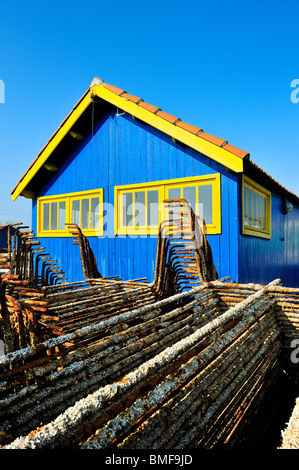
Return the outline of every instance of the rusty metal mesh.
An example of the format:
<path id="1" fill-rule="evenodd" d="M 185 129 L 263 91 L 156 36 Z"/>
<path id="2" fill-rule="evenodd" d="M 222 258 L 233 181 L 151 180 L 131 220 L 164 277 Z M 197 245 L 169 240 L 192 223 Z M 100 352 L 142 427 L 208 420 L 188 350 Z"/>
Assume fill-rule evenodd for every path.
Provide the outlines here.
<path id="1" fill-rule="evenodd" d="M 214 290 L 221 282 L 210 283 L 130 311 L 102 318 L 99 322 L 49 340 L 34 347 L 17 351 L 0 358 L 0 417 L 2 428 L 12 441 L 6 448 L 82 447 L 87 448 L 166 448 L 211 447 L 234 439 L 234 431 L 254 402 L 260 390 L 278 368 L 281 348 L 280 332 L 275 315 L 275 298 L 268 290 L 262 287 L 234 306 L 225 310 L 223 301 Z"/>
<path id="2" fill-rule="evenodd" d="M 88 277 L 78 283 L 57 282 L 48 275 L 45 285 L 45 269 L 32 277 L 32 268 L 20 275 L 4 274 L 0 291 L 2 326 L 11 347 L 4 356 L 0 356 L 0 441 L 5 448 L 138 448 L 142 449 L 235 446 L 242 430 L 256 412 L 269 386 L 284 368 L 293 374 L 289 363 L 290 343 L 298 334 L 299 289 L 284 288 L 277 279 L 267 286 L 226 282 L 229 278 L 217 279 L 211 252 L 199 223 L 182 201 L 169 201 L 174 218 L 161 226 L 154 283 L 137 280 L 123 281 L 117 278 Z M 80 261 L 94 259 L 91 249 L 86 250 Z M 26 266 L 33 266 L 29 258 Z M 187 209 L 187 218 L 182 215 Z M 177 210 L 180 218 L 174 217 Z"/>

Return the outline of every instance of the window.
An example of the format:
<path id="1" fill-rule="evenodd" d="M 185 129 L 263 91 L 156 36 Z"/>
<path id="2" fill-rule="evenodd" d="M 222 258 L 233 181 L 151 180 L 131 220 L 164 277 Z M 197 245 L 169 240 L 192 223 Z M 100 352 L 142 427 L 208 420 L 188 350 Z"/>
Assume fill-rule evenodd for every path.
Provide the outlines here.
<path id="1" fill-rule="evenodd" d="M 256 236 L 264 238 L 271 238 L 271 193 L 247 177 L 243 175 L 242 187 L 243 207 L 243 225 L 242 232 L 243 234 Z"/>
<path id="2" fill-rule="evenodd" d="M 72 193 L 56 196 L 38 198 L 38 236 L 71 236 L 68 228 L 65 224 L 69 223 L 76 223 L 82 230 L 85 235 L 90 236 L 98 236 L 103 235 L 103 189 L 93 190 L 94 191 Z"/>
<path id="3" fill-rule="evenodd" d="M 208 234 L 221 233 L 220 194 L 220 174 L 209 175 L 139 184 L 139 185 L 121 186 L 115 187 L 115 196 L 116 206 L 115 215 L 116 233 L 121 235 L 126 234 L 157 234 L 159 225 L 167 216 L 164 212 L 164 206 L 163 201 L 166 199 L 184 198 L 188 201 L 196 215 L 202 216 L 206 220 Z"/>
<path id="4" fill-rule="evenodd" d="M 157 234 L 161 216 L 159 213 L 159 204 L 163 198 L 161 187 L 147 185 L 147 187 L 131 187 L 124 190 L 116 188 L 117 213 L 118 212 L 117 222 L 118 234 L 125 234 L 132 233 L 135 234 L 146 234 L 153 231 Z"/>

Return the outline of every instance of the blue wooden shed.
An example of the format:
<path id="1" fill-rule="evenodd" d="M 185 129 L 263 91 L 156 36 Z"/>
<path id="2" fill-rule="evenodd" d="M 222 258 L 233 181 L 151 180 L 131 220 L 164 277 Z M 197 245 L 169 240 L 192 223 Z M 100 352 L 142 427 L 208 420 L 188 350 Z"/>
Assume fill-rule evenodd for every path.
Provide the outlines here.
<path id="1" fill-rule="evenodd" d="M 77 223 L 87 237 L 96 258 L 99 271 L 104 276 L 119 275 L 123 280 L 144 277 L 153 280 L 156 256 L 158 225 L 163 218 L 163 199 L 182 197 L 188 200 L 196 213 L 203 216 L 207 225 L 208 240 L 212 249 L 215 267 L 220 277 L 229 275 L 233 281 L 265 283 L 280 277 L 284 285 L 299 287 L 299 198 L 282 186 L 253 162 L 248 153 L 231 145 L 227 141 L 208 134 L 198 127 L 190 125 L 135 96 L 95 78 L 85 93 L 49 140 L 12 191 L 12 199 L 22 196 L 32 199 L 32 228 L 48 251 L 55 258 L 70 282 L 82 279 L 83 275 L 79 252 L 65 223 Z"/>

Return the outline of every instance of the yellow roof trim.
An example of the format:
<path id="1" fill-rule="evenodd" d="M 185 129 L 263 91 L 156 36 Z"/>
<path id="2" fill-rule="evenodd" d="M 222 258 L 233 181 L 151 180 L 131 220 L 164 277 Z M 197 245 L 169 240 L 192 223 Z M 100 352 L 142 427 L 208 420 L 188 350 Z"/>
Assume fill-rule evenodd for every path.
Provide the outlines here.
<path id="1" fill-rule="evenodd" d="M 11 193 L 13 202 L 24 191 L 31 180 L 48 159 L 51 154 L 62 140 L 85 110 L 93 100 L 93 94 L 119 108 L 177 140 L 203 154 L 221 164 L 228 169 L 238 173 L 243 171 L 243 159 L 224 149 L 189 132 L 184 129 L 177 126 L 131 101 L 112 92 L 100 84 L 94 84 L 71 112 L 41 152 L 15 187 Z"/>
<path id="2" fill-rule="evenodd" d="M 71 112 L 69 116 L 54 135 L 53 137 L 45 147 L 36 160 L 25 174 L 24 176 L 16 186 L 12 192 L 12 201 L 16 200 L 19 195 L 21 194 L 28 184 L 38 171 L 44 164 L 55 149 L 72 127 L 81 115 L 89 105 L 93 101 L 89 92 L 82 100 L 75 109 Z"/>
<path id="3" fill-rule="evenodd" d="M 176 126 L 155 114 L 139 106 L 135 103 L 115 94 L 101 85 L 94 85 L 91 89 L 94 94 L 116 106 L 163 132 L 214 160 L 235 172 L 243 172 L 243 159 L 231 153 L 223 148 L 202 139 L 181 128 Z"/>

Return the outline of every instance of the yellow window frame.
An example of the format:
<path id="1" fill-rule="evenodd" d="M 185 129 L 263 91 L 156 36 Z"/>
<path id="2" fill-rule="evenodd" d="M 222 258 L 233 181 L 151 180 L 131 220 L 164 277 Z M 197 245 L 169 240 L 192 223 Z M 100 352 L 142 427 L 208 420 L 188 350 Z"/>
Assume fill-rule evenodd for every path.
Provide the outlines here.
<path id="1" fill-rule="evenodd" d="M 207 225 L 207 234 L 217 234 L 221 233 L 221 200 L 220 173 L 208 175 L 182 178 L 176 179 L 127 185 L 115 186 L 115 231 L 116 235 L 158 235 L 159 225 L 154 226 L 147 225 L 134 227 L 134 217 L 135 213 L 134 206 L 134 196 L 133 199 L 133 221 L 132 226 L 125 226 L 122 219 L 123 207 L 122 203 L 124 194 L 130 192 L 134 194 L 139 191 L 145 191 L 145 195 L 149 191 L 156 189 L 158 190 L 159 218 L 159 224 L 167 217 L 163 201 L 168 198 L 168 190 L 175 187 L 185 188 L 183 187 L 193 186 L 212 185 L 212 223 Z M 145 213 L 147 214 L 148 209 L 146 198 L 145 205 Z"/>
<path id="2" fill-rule="evenodd" d="M 271 192 L 246 176 L 242 174 L 242 234 L 249 235 L 269 239 L 271 239 Z M 252 192 L 252 206 L 250 211 L 249 196 L 245 197 L 245 190 L 248 195 L 250 189 Z M 249 223 L 249 218 L 251 218 L 252 223 Z M 265 208 L 261 210 L 261 205 Z M 262 201 L 261 204 L 257 201 Z M 257 226 L 262 224 L 262 227 Z M 246 210 L 244 209 L 246 204 Z"/>
<path id="3" fill-rule="evenodd" d="M 72 205 L 75 200 L 80 201 L 80 220 L 78 224 L 81 229 L 81 221 L 82 214 L 81 207 L 83 199 L 89 199 L 89 218 L 88 229 L 82 229 L 82 232 L 87 236 L 103 236 L 104 232 L 103 205 L 103 188 L 98 188 L 100 189 L 69 193 L 52 196 L 48 196 L 37 198 L 37 233 L 39 237 L 71 237 L 72 235 L 67 225 L 62 229 L 50 230 L 50 225 L 48 230 L 44 230 L 44 209 L 46 204 L 49 204 L 49 224 L 51 221 L 51 213 L 52 203 L 65 202 L 65 224 L 73 223 L 72 216 Z M 90 228 L 91 214 L 90 206 L 91 204 L 91 198 L 99 197 L 99 223 L 97 228 Z M 57 227 L 59 227 L 59 210 L 57 210 Z"/>
<path id="4" fill-rule="evenodd" d="M 163 217 L 163 213 L 161 213 L 164 197 L 164 192 L 162 187 L 159 183 L 153 182 L 155 183 L 144 183 L 136 185 L 116 186 L 115 189 L 115 199 L 116 203 L 115 212 L 115 219 L 116 235 L 144 235 L 157 234 L 161 222 Z M 148 213 L 147 209 L 148 205 L 148 192 L 158 190 L 159 219 L 159 225 L 148 225 Z M 135 205 L 136 193 L 145 191 L 145 225 L 135 226 Z M 126 193 L 133 193 L 132 207 L 133 223 L 132 227 L 126 226 L 123 222 L 123 198 Z"/>

